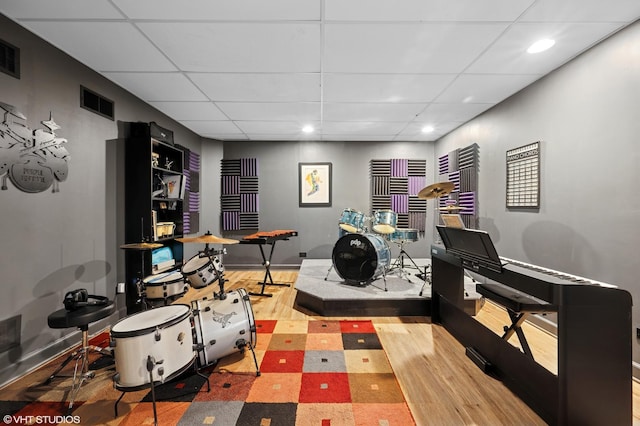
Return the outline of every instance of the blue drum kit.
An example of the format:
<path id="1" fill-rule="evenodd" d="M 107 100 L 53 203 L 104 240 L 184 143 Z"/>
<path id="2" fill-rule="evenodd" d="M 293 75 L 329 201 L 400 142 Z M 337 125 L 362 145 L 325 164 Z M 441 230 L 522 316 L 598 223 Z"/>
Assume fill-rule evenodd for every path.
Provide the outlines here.
<path id="1" fill-rule="evenodd" d="M 338 275 L 348 283 L 361 285 L 370 283 L 380 277 L 384 279 L 384 290 L 387 291 L 386 274 L 391 271 L 399 270 L 402 276 L 410 281 L 406 267 L 422 270 L 404 249 L 404 245 L 419 241 L 419 230 L 398 228 L 398 214 L 392 210 L 376 210 L 371 217 L 351 208 L 347 208 L 342 211 L 339 220 L 339 237 L 332 251 L 332 264 L 325 278 L 326 281 L 332 268 L 335 269 Z M 417 194 L 418 198 L 427 199 L 438 198 L 451 192 L 456 188 L 452 182 L 442 182 L 433 184 L 424 188 Z M 389 248 L 389 242 L 397 244 L 400 250 L 396 261 L 391 264 L 391 252 Z M 425 271 L 416 275 L 424 279 L 425 284 L 430 278 L 427 271 L 428 267 L 421 267 Z M 412 266 L 405 265 L 405 258 L 411 262 Z M 366 224 L 370 222 L 372 233 Z"/>
<path id="2" fill-rule="evenodd" d="M 397 227 L 398 215 L 392 210 L 380 210 L 374 211 L 373 216 L 367 216 L 361 212 L 347 207 L 342 213 L 339 220 L 339 238 L 333 249 L 332 256 L 332 265 L 327 274 L 334 268 L 340 277 L 348 283 L 367 284 L 381 277 L 383 278 L 385 285 L 384 290 L 387 291 L 386 274 L 397 267 L 404 269 L 403 260 L 405 256 L 411 260 L 417 269 L 419 268 L 404 249 L 404 245 L 418 240 L 419 234 L 418 229 L 402 229 Z M 398 244 L 400 248 L 400 256 L 392 265 L 391 258 L 391 251 L 389 247 L 389 241 Z M 367 223 L 371 224 L 372 233 L 370 232 Z"/>

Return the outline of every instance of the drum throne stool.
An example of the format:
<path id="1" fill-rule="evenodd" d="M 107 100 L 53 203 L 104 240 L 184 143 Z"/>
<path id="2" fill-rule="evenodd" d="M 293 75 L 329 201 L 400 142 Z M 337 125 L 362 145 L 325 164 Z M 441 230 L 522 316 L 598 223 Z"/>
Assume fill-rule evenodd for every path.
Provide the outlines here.
<path id="1" fill-rule="evenodd" d="M 49 328 L 58 329 L 62 329 L 76 327 L 80 329 L 82 334 L 82 338 L 81 347 L 70 354 L 65 360 L 49 377 L 44 384 L 49 384 L 55 377 L 64 377 L 57 374 L 70 362 L 75 359 L 75 365 L 71 390 L 69 396 L 69 402 L 68 413 L 71 413 L 75 399 L 83 383 L 95 376 L 95 372 L 89 370 L 88 354 L 92 350 L 99 352 L 106 355 L 111 355 L 111 351 L 97 346 L 89 345 L 88 330 L 90 324 L 105 318 L 115 312 L 115 306 L 113 302 L 105 297 L 97 302 L 90 302 L 73 310 L 69 310 L 65 308 L 56 311 L 49 315 L 47 320 Z"/>

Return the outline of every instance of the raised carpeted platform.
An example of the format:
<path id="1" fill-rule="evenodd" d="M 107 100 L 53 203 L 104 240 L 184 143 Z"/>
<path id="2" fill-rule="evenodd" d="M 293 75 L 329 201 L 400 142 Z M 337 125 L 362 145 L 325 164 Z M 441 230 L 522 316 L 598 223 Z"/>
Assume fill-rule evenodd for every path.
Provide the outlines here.
<path id="1" fill-rule="evenodd" d="M 297 291 L 296 306 L 307 309 L 324 316 L 431 316 L 431 286 L 429 281 L 425 281 L 418 275 L 424 272 L 426 266 L 429 273 L 430 259 L 414 259 L 420 270 L 413 267 L 397 268 L 388 270 L 384 280 L 382 275 L 370 283 L 363 285 L 347 283 L 336 272 L 330 259 L 303 259 L 295 286 Z M 467 310 L 474 315 L 479 308 L 481 297 L 475 290 L 475 284 L 470 280 L 465 283 Z"/>

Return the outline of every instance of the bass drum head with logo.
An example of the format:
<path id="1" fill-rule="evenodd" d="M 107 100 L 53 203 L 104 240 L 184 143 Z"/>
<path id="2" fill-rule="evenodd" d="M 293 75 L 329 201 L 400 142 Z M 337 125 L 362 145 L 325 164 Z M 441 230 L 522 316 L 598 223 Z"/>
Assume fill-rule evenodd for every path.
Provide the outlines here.
<path id="1" fill-rule="evenodd" d="M 198 359 L 201 366 L 207 366 L 232 353 L 255 347 L 257 340 L 257 330 L 249 296 L 243 288 L 227 293 L 225 299 L 204 299 L 192 301 L 192 309 L 194 313 L 194 321 L 196 336 L 196 342 L 202 345 L 202 349 L 199 353 Z"/>
<path id="2" fill-rule="evenodd" d="M 384 273 L 390 264 L 390 251 L 386 242 L 382 237 L 374 234 L 347 234 L 340 238 L 335 245 L 332 254 L 332 261 L 338 275 L 346 281 L 361 283 L 374 280 L 380 275 Z"/>

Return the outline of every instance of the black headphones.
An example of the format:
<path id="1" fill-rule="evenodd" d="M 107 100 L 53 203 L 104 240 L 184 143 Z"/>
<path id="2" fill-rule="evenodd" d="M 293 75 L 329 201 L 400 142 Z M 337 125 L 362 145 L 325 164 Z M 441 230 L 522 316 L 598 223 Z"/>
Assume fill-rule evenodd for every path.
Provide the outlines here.
<path id="1" fill-rule="evenodd" d="M 63 302 L 66 310 L 73 311 L 85 306 L 105 306 L 109 300 L 106 296 L 89 295 L 86 289 L 78 289 L 67 292 L 64 298 Z"/>

